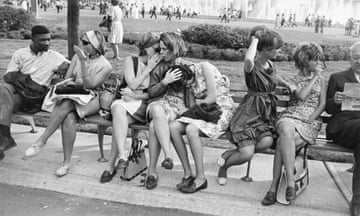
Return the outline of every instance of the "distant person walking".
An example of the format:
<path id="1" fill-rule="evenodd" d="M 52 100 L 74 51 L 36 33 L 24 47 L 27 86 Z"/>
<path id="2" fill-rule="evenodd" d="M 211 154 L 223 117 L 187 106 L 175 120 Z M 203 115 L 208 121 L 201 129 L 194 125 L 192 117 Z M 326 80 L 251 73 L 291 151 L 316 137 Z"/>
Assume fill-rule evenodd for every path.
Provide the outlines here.
<path id="1" fill-rule="evenodd" d="M 157 19 L 156 8 L 155 4 L 151 10 L 151 14 L 150 17 L 151 19 L 154 15 L 156 20 Z"/>
<path id="2" fill-rule="evenodd" d="M 122 45 L 123 39 L 123 33 L 124 35 L 123 26 L 121 21 L 122 15 L 122 11 L 120 7 L 119 6 L 119 0 L 112 0 L 111 2 L 112 6 L 109 9 L 108 15 L 112 21 L 110 33 L 108 37 L 108 41 L 109 41 L 113 50 L 114 55 L 113 58 L 120 58 L 119 53 L 119 47 L 121 43 Z"/>
<path id="3" fill-rule="evenodd" d="M 323 31 L 325 23 L 325 16 L 323 16 L 320 21 L 320 25 L 319 23 L 320 29 L 320 33 L 323 34 Z"/>
<path id="4" fill-rule="evenodd" d="M 318 15 L 317 18 L 315 20 L 315 33 L 319 33 L 320 22 L 320 18 Z"/>
<path id="5" fill-rule="evenodd" d="M 275 21 L 275 26 L 274 27 L 275 29 L 280 28 L 280 16 L 279 12 L 276 16 Z"/>

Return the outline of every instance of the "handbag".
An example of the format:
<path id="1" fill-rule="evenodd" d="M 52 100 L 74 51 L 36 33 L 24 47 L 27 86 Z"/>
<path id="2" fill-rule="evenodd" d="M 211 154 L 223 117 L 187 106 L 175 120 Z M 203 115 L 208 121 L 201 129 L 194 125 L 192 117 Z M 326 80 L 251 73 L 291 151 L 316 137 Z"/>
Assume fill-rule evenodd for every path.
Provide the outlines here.
<path id="1" fill-rule="evenodd" d="M 128 165 L 123 169 L 121 169 L 120 174 L 120 179 L 125 180 L 129 181 L 139 175 L 147 169 L 146 155 L 145 154 L 144 147 L 142 141 L 136 138 L 137 139 L 133 139 L 131 149 L 128 158 Z"/>
<path id="2" fill-rule="evenodd" d="M 302 155 L 297 155 L 295 159 L 295 183 L 296 195 L 298 196 L 306 189 L 309 184 L 309 172 L 308 165 L 306 157 L 306 146 L 304 150 L 305 153 Z M 286 168 L 282 167 L 281 175 L 278 186 L 276 196 L 277 202 L 278 202 L 285 205 L 289 205 L 290 203 L 291 202 L 287 201 L 285 197 L 287 185 L 287 178 L 286 174 L 285 169 Z"/>
<path id="3" fill-rule="evenodd" d="M 75 94 L 86 95 L 90 94 L 90 91 L 84 88 L 83 85 L 79 84 L 70 84 L 68 85 L 57 85 L 55 91 L 55 93 L 60 95 L 63 94 Z"/>
<path id="4" fill-rule="evenodd" d="M 200 119 L 203 120 L 207 122 L 211 122 L 217 124 L 217 123 L 220 118 L 222 113 L 221 108 L 217 103 L 208 104 L 206 103 L 201 103 L 200 105 L 196 104 L 192 106 L 180 116 L 196 119 Z"/>

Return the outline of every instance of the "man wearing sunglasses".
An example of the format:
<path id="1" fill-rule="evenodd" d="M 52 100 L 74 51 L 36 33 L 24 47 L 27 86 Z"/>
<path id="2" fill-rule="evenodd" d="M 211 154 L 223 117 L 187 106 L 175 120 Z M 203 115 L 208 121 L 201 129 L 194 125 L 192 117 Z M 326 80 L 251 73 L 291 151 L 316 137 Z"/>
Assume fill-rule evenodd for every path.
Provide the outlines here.
<path id="1" fill-rule="evenodd" d="M 58 71 L 66 71 L 69 65 L 69 61 L 64 56 L 57 52 L 49 49 L 50 47 L 50 42 L 51 38 L 49 29 L 45 26 L 41 25 L 35 25 L 32 29 L 32 43 L 27 47 L 15 51 L 8 65 L 6 73 L 21 73 L 25 75 L 29 75 L 32 81 L 33 81 L 41 86 L 49 86 L 54 74 Z M 0 86 L 0 155 L 2 155 L 4 151 L 17 145 L 10 134 L 10 128 L 12 113 L 23 110 L 23 108 L 29 106 L 24 99 L 15 88 L 14 85 L 7 83 L 2 83 Z"/>

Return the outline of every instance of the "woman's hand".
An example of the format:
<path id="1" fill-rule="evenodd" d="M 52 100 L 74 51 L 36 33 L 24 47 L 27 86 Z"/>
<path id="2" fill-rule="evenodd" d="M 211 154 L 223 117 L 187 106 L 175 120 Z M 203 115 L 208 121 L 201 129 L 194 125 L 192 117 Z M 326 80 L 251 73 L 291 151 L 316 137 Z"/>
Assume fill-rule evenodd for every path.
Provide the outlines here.
<path id="1" fill-rule="evenodd" d="M 78 57 L 80 61 L 84 61 L 87 60 L 87 55 L 85 53 L 79 46 L 75 45 L 74 45 L 73 49 L 76 54 Z"/>
<path id="2" fill-rule="evenodd" d="M 149 72 L 161 61 L 162 57 L 162 56 L 158 54 L 154 54 L 154 55 L 148 58 L 147 65 L 150 69 Z"/>
<path id="3" fill-rule="evenodd" d="M 176 81 L 180 79 L 181 79 L 182 75 L 182 72 L 178 69 L 176 69 L 172 71 L 169 70 L 167 71 L 165 76 L 163 80 L 162 81 L 163 83 L 167 85 Z"/>
<path id="4" fill-rule="evenodd" d="M 120 94 L 124 97 L 124 96 L 128 98 L 135 98 L 136 94 L 129 88 L 128 87 L 124 88 L 120 90 Z"/>

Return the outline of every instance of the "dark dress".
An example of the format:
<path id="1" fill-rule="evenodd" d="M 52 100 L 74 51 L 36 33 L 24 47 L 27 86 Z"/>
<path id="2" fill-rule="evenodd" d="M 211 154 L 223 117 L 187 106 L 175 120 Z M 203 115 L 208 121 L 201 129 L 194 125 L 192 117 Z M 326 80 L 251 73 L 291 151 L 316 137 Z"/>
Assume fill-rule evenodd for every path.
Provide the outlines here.
<path id="1" fill-rule="evenodd" d="M 248 91 L 236 110 L 232 119 L 231 118 L 229 129 L 230 141 L 237 144 L 239 148 L 249 145 L 254 145 L 265 136 L 273 136 L 275 131 L 273 126 L 276 119 L 276 98 L 274 94 L 277 80 L 275 77 L 276 71 L 274 65 L 269 61 L 270 68 L 266 69 L 262 68 L 260 64 L 255 61 L 254 66 L 251 72 L 245 72 L 245 79 Z M 240 142 L 245 140 L 247 142 Z"/>

